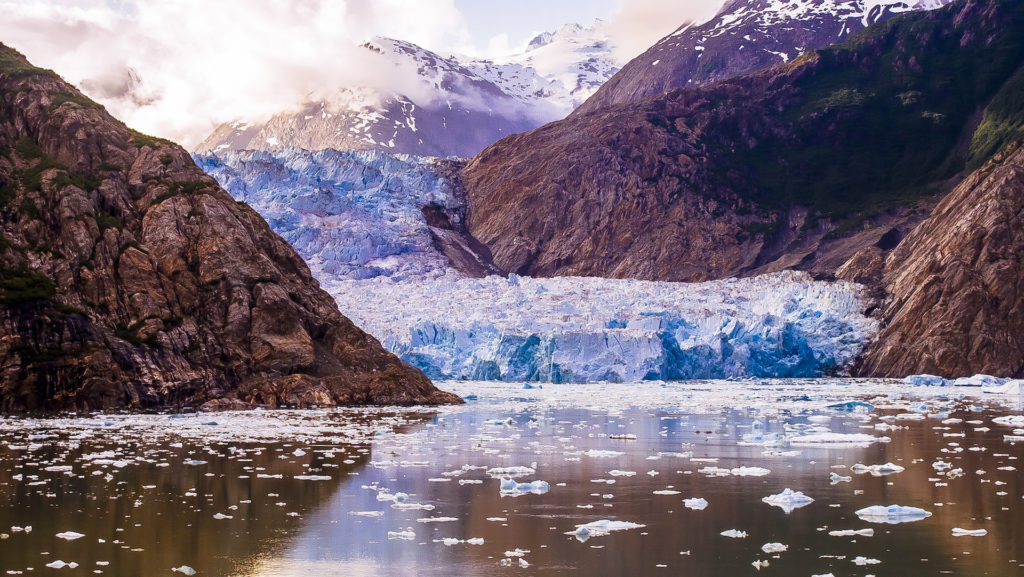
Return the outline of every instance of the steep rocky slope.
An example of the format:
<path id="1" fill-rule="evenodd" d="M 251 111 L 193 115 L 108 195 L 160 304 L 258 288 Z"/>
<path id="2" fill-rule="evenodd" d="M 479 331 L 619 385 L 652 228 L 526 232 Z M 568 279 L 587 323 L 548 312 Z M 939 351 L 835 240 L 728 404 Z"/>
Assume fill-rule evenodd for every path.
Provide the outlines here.
<path id="1" fill-rule="evenodd" d="M 404 364 L 341 315 L 331 297 L 321 290 L 302 260 L 250 207 L 236 202 L 196 166 L 186 152 L 174 144 L 131 131 L 54 74 L 32 67 L 20 54 L 0 44 L 0 406 L 2 410 L 169 406 L 203 404 L 232 407 L 253 404 L 457 403 L 456 397 L 437 390 L 422 373 Z"/>
<path id="2" fill-rule="evenodd" d="M 884 329 L 864 355 L 857 371 L 865 375 L 898 375 L 925 373 L 956 377 L 980 372 L 1005 377 L 1024 375 L 1024 244 L 1024 147 L 1017 145 L 997 156 L 993 161 L 970 176 L 936 208 L 932 216 L 916 229 L 892 253 L 885 264 L 884 283 L 889 298 L 883 312 Z"/>
<path id="3" fill-rule="evenodd" d="M 697 24 L 685 24 L 626 65 L 577 110 L 577 114 L 584 114 L 614 104 L 637 102 L 675 88 L 701 85 L 751 72 L 789 61 L 807 50 L 821 49 L 846 40 L 853 34 L 870 25 L 879 23 L 897 14 L 909 11 L 938 8 L 951 0 L 729 0 L 712 20 Z"/>
<path id="4" fill-rule="evenodd" d="M 470 232 L 491 248 L 496 266 L 520 274 L 601 276 L 692 281 L 792 268 L 830 275 L 867 245 L 890 251 L 928 213 L 935 198 L 951 189 L 965 171 L 979 166 L 1013 136 L 1008 124 L 979 123 L 990 102 L 1020 95 L 1012 81 L 1024 58 L 1024 6 L 1015 1 L 965 0 L 935 11 L 902 15 L 854 36 L 845 44 L 817 51 L 775 68 L 697 88 L 680 89 L 638 104 L 611 106 L 499 141 L 472 160 L 461 175 L 468 191 Z"/>

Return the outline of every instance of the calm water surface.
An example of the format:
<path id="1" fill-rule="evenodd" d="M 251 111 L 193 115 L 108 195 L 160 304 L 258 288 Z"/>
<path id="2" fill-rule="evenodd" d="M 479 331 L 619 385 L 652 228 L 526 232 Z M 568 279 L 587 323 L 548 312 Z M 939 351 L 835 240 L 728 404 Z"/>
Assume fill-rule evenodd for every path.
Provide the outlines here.
<path id="1" fill-rule="evenodd" d="M 446 387 L 477 398 L 465 406 L 431 412 L 345 411 L 254 412 L 228 415 L 170 416 L 93 415 L 86 418 L 0 419 L 0 571 L 11 575 L 182 575 L 171 570 L 188 565 L 199 575 L 271 576 L 456 575 L 786 575 L 1024 575 L 1024 474 L 1020 472 L 1024 423 L 994 420 L 1023 413 L 1019 398 L 997 398 L 966 389 L 914 389 L 882 383 L 787 382 L 721 383 L 674 385 L 551 385 L 534 390 L 506 384 L 458 383 Z M 854 514 L 863 507 L 896 504 L 928 510 L 931 517 L 901 524 L 870 523 Z M 518 482 L 545 480 L 551 488 L 544 494 L 503 495 L 494 468 L 528 467 Z M 761 500 L 790 488 L 815 500 L 788 513 Z M 602 520 L 642 525 L 580 540 L 576 526 Z M 851 466 L 891 463 L 906 470 L 886 476 L 854 473 Z M 832 536 L 830 531 L 870 529 L 874 536 Z M 703 511 L 687 508 L 683 499 L 700 497 L 709 503 Z M 953 536 L 953 528 L 988 531 L 985 536 Z M 829 408 L 856 399 L 872 406 Z M 719 534 L 732 528 L 748 535 L 734 539 Z M 784 544 L 785 551 L 765 553 L 763 545 Z M 70 531 L 85 535 L 71 541 L 55 536 Z M 852 480 L 832 483 L 831 472 Z"/>

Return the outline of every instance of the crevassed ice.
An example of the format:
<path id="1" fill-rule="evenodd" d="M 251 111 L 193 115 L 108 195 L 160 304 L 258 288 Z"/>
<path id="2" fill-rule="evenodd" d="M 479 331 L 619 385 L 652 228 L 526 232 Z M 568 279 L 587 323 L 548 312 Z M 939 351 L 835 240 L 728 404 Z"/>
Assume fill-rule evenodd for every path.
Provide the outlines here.
<path id="1" fill-rule="evenodd" d="M 516 276 L 473 279 L 458 274 L 435 246 L 421 209 L 432 204 L 459 215 L 463 201 L 440 172 L 436 160 L 399 155 L 289 149 L 278 153 L 246 152 L 199 156 L 196 160 L 234 196 L 256 209 L 300 254 L 346 315 L 391 350 L 435 379 L 571 382 L 662 380 L 743 377 L 817 377 L 837 371 L 849 363 L 877 330 L 875 321 L 865 317 L 861 286 L 855 284 L 816 282 L 803 273 L 787 272 L 749 279 L 693 284 L 590 278 L 531 279 Z"/>

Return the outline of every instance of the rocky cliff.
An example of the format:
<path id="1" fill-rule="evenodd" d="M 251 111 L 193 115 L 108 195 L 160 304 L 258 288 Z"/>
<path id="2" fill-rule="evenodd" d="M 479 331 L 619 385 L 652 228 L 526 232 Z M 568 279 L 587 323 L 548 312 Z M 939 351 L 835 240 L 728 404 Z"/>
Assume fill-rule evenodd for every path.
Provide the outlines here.
<path id="1" fill-rule="evenodd" d="M 1013 79 L 1024 59 L 1024 7 L 1016 1 L 965 0 L 934 11 L 902 15 L 854 36 L 845 44 L 810 53 L 781 66 L 701 87 L 680 89 L 638 104 L 610 106 L 499 141 L 472 160 L 461 174 L 469 196 L 469 232 L 491 248 L 497 267 L 535 276 L 571 275 L 693 281 L 795 268 L 830 276 L 852 256 L 878 263 L 926 215 L 939 197 L 1013 138 L 1013 123 L 985 122 L 993 102 L 1021 99 Z M 874 258 L 862 250 L 871 245 L 880 251 Z"/>
<path id="2" fill-rule="evenodd" d="M 54 74 L 32 67 L 20 54 L 0 44 L 0 409 L 15 410 L 201 405 L 235 407 L 257 404 L 279 405 L 394 404 L 458 402 L 455 396 L 438 391 L 422 373 L 404 364 L 341 315 L 331 297 L 321 290 L 303 261 L 250 207 L 236 202 L 196 166 L 186 152 L 174 144 L 131 131 Z"/>
<path id="3" fill-rule="evenodd" d="M 884 285 L 889 297 L 883 309 L 883 330 L 864 354 L 857 371 L 865 375 L 899 375 L 926 373 L 952 377 L 981 373 L 1010 377 L 1024 376 L 1024 264 L 1020 261 L 1024 251 L 1024 147 L 1016 145 L 1000 154 L 988 164 L 974 173 L 941 202 L 930 217 L 909 235 L 889 256 L 884 266 Z"/>
<path id="4" fill-rule="evenodd" d="M 934 9 L 950 0 L 796 0 L 782 2 L 772 0 L 729 0 L 712 20 L 700 24 L 686 23 L 626 65 L 577 110 L 576 114 L 585 114 L 609 105 L 637 102 L 675 88 L 702 85 L 788 62 L 808 50 L 820 49 L 846 40 L 853 34 L 868 26 L 884 21 L 897 14 L 915 10 Z"/>

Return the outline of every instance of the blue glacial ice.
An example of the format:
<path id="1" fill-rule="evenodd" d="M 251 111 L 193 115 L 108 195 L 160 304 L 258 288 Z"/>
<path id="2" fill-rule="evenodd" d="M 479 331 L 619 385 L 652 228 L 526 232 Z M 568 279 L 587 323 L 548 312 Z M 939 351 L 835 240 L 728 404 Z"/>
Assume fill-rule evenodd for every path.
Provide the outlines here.
<path id="1" fill-rule="evenodd" d="M 814 377 L 841 372 L 877 331 L 876 322 L 862 315 L 866 305 L 859 284 L 816 282 L 803 273 L 788 272 L 747 279 L 694 284 L 587 278 L 535 279 L 515 276 L 469 279 L 458 273 L 436 247 L 421 209 L 431 205 L 457 217 L 465 212 L 461 197 L 443 174 L 444 161 L 366 152 L 308 151 L 292 149 L 273 154 L 252 151 L 195 157 L 235 198 L 255 208 L 304 258 L 325 289 L 334 296 L 343 312 L 391 350 L 435 379 L 500 380 L 518 382 L 570 382 L 662 380 L 744 377 Z"/>

